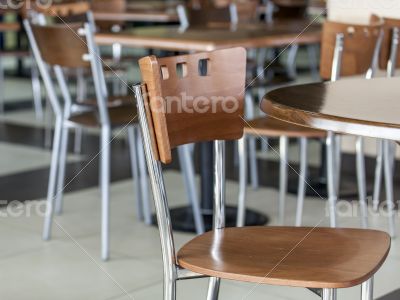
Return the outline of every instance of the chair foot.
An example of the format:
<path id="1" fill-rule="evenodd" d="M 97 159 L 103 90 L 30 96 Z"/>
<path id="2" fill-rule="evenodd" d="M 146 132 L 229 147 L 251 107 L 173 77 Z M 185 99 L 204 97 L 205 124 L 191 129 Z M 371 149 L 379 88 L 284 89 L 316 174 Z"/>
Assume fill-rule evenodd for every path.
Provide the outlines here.
<path id="1" fill-rule="evenodd" d="M 373 277 L 371 277 L 368 281 L 364 282 L 361 287 L 361 300 L 373 300 Z"/>

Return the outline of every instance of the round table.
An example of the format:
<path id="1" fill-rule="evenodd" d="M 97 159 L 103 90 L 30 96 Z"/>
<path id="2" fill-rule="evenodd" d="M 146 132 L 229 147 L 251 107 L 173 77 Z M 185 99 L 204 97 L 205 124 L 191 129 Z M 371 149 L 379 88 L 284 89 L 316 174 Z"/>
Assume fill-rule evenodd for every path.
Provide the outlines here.
<path id="1" fill-rule="evenodd" d="M 266 94 L 261 103 L 261 110 L 272 117 L 300 125 L 341 133 L 400 141 L 400 78 L 378 78 L 369 80 L 363 79 L 346 79 L 335 82 L 320 83 L 300 85 L 276 89 Z"/>
<path id="2" fill-rule="evenodd" d="M 400 141 L 400 78 L 378 78 L 369 80 L 365 79 L 347 79 L 334 82 L 319 83 L 300 85 L 276 89 L 266 94 L 261 103 L 261 110 L 271 117 L 303 126 L 307 126 L 332 132 Z M 328 183 L 330 207 L 331 225 L 336 227 L 336 212 L 335 208 L 337 197 L 334 186 L 334 178 Z M 389 211 L 389 231 L 393 237 L 395 233 L 395 215 L 393 211 L 393 192 L 386 197 Z M 385 166 L 386 177 L 392 176 L 388 162 Z M 389 192 L 393 190 L 392 183 L 389 179 L 386 187 Z M 360 203 L 364 212 L 367 203 L 360 198 Z M 333 174 L 333 165 L 328 156 L 328 166 Z M 365 219 L 368 213 L 364 213 Z"/>

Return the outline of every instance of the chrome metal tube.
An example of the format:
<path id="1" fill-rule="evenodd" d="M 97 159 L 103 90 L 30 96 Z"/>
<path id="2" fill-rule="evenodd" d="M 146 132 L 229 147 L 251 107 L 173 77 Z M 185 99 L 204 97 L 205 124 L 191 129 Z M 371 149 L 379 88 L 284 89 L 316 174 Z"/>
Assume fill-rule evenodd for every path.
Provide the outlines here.
<path id="1" fill-rule="evenodd" d="M 297 226 L 301 226 L 302 222 L 303 209 L 304 205 L 304 201 L 306 192 L 307 174 L 308 165 L 307 146 L 307 138 L 303 137 L 299 139 L 300 145 L 300 171 L 299 175 L 298 194 L 297 202 L 296 217 L 295 225 Z"/>
<path id="2" fill-rule="evenodd" d="M 175 299 L 176 295 L 177 266 L 171 221 L 164 182 L 162 175 L 160 162 L 156 161 L 153 152 L 147 118 L 145 110 L 145 106 L 142 94 L 141 85 L 135 85 L 133 89 L 136 97 L 138 110 L 139 119 L 147 164 L 156 210 L 161 242 L 162 253 L 164 269 L 164 300 L 170 300 Z"/>
<path id="3" fill-rule="evenodd" d="M 364 140 L 362 136 L 358 136 L 356 142 L 356 160 L 358 188 L 360 206 L 361 214 L 361 223 L 363 228 L 368 228 L 368 211 L 367 200 L 366 181 L 365 168 L 364 145 Z"/>
<path id="4" fill-rule="evenodd" d="M 288 159 L 288 146 L 289 140 L 287 136 L 280 136 L 280 173 L 279 187 L 278 210 L 278 221 L 280 225 L 284 225 L 285 213 L 285 206 L 287 189 Z"/>
<path id="5" fill-rule="evenodd" d="M 330 219 L 330 223 L 331 227 L 336 227 L 337 225 L 336 207 L 337 199 L 336 188 L 335 173 L 336 175 L 335 164 L 334 133 L 329 131 L 326 141 L 327 149 L 327 167 L 328 187 L 329 209 Z"/>
<path id="6" fill-rule="evenodd" d="M 395 226 L 395 216 L 394 207 L 393 184 L 393 178 L 392 165 L 390 159 L 390 141 L 385 140 L 383 150 L 384 148 L 384 173 L 386 192 L 386 200 L 388 213 L 389 223 L 389 232 L 392 237 L 395 237 L 396 233 Z"/>
<path id="7" fill-rule="evenodd" d="M 335 289 L 323 289 L 322 292 L 322 300 L 336 300 L 337 298 L 337 290 Z"/>
<path id="8" fill-rule="evenodd" d="M 334 51 L 334 55 L 332 64 L 331 77 L 331 81 L 333 82 L 338 80 L 340 76 L 342 59 L 343 51 L 344 38 L 344 34 L 339 32 L 336 36 L 335 46 Z"/>
<path id="9" fill-rule="evenodd" d="M 361 300 L 373 300 L 373 290 L 374 280 L 372 276 L 368 281 L 364 282 L 361 287 Z"/>
<path id="10" fill-rule="evenodd" d="M 239 190 L 238 205 L 237 218 L 237 222 L 236 226 L 241 227 L 245 226 L 246 208 L 246 199 L 247 177 L 247 171 L 246 138 L 245 134 L 238 142 L 239 164 Z"/>
<path id="11" fill-rule="evenodd" d="M 382 176 L 383 164 L 383 140 L 378 138 L 377 143 L 377 153 L 375 169 L 374 183 L 373 198 L 373 207 L 374 211 L 377 211 L 379 206 L 379 200 L 381 189 Z"/>
<path id="12" fill-rule="evenodd" d="M 190 204 L 192 208 L 195 225 L 196 230 L 197 234 L 201 234 L 205 232 L 203 217 L 201 213 L 200 204 L 197 188 L 196 189 L 195 173 L 192 155 L 191 157 L 190 145 L 183 145 L 178 147 L 178 154 L 181 168 L 183 175 L 186 191 Z"/>

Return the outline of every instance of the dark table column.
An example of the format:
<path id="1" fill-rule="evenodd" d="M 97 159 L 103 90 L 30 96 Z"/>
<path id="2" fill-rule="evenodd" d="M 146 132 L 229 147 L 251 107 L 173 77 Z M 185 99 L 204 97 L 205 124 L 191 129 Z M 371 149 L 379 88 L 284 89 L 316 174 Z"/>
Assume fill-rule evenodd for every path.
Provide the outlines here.
<path id="1" fill-rule="evenodd" d="M 212 230 L 213 218 L 214 195 L 213 190 L 214 186 L 213 182 L 214 178 L 213 169 L 213 142 L 205 142 L 200 144 L 200 153 L 201 199 L 201 208 L 206 231 Z M 196 232 L 191 207 L 187 206 L 185 207 L 175 208 L 171 210 L 171 217 L 174 230 L 188 232 Z M 265 225 L 268 221 L 268 217 L 252 210 L 246 210 L 246 226 Z M 226 206 L 226 227 L 232 227 L 236 226 L 236 219 L 237 211 L 236 207 Z"/>

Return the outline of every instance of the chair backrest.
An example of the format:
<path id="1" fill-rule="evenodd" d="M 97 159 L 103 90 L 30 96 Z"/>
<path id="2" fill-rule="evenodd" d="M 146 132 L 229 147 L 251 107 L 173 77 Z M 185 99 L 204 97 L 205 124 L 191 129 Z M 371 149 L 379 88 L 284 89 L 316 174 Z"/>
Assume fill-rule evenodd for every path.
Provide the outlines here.
<path id="1" fill-rule="evenodd" d="M 180 145 L 194 142 L 218 140 L 232 140 L 241 137 L 243 133 L 243 121 L 240 117 L 243 113 L 243 104 L 246 63 L 246 54 L 244 49 L 239 48 L 165 58 L 157 58 L 153 56 L 142 58 L 139 63 L 143 81 L 146 84 L 154 130 L 154 140 L 153 145 L 158 145 L 153 149 L 160 162 L 167 163 L 171 162 L 171 149 Z"/>
<path id="2" fill-rule="evenodd" d="M 273 18 L 280 19 L 294 19 L 303 18 L 306 16 L 306 12 L 309 4 L 307 0 L 271 0 L 275 8 L 273 14 Z"/>
<path id="3" fill-rule="evenodd" d="M 384 33 L 381 50 L 379 62 L 379 67 L 382 69 L 386 69 L 388 61 L 390 60 L 391 53 L 393 42 L 395 42 L 393 38 L 394 30 L 396 28 L 400 28 L 400 19 L 388 18 L 384 18 L 384 23 L 383 27 L 384 29 Z M 400 64 L 400 55 L 398 54 L 397 53 L 394 64 L 398 67 Z"/>
<path id="4" fill-rule="evenodd" d="M 99 12 L 120 13 L 124 13 L 127 8 L 127 0 L 92 0 L 91 5 L 93 12 Z M 120 21 L 96 21 L 96 25 L 103 31 L 119 31 L 126 22 Z"/>
<path id="5" fill-rule="evenodd" d="M 334 63 L 335 50 L 337 50 L 337 46 L 336 42 L 339 35 L 343 37 L 343 49 L 340 64 L 340 72 L 337 76 L 348 76 L 364 74 L 372 68 L 375 68 L 375 59 L 377 64 L 379 52 L 380 42 L 382 35 L 382 21 L 371 22 L 369 25 L 359 25 L 326 21 L 323 26 L 321 49 L 320 74 L 321 78 L 325 80 L 331 79 L 332 71 Z"/>
<path id="6" fill-rule="evenodd" d="M 53 3 L 48 6 L 43 6 L 38 4 L 34 4 L 31 8 L 32 9 L 47 16 L 60 17 L 64 18 L 76 15 L 85 15 L 90 9 L 90 3 L 87 1 L 65 1 L 58 3 Z"/>
<path id="7" fill-rule="evenodd" d="M 145 57 L 139 61 L 144 85 L 134 86 L 143 141 L 156 210 L 157 218 L 161 241 L 165 280 L 172 280 L 190 278 L 197 274 L 180 272 L 176 258 L 171 220 L 161 167 L 160 161 L 166 163 L 171 162 L 171 149 L 176 146 L 192 142 L 214 141 L 214 201 L 215 205 L 214 224 L 214 229 L 224 228 L 225 184 L 225 176 L 224 159 L 225 153 L 224 140 L 237 139 L 243 135 L 243 104 L 246 68 L 246 51 L 242 48 L 234 48 L 205 53 L 200 53 L 159 59 L 153 56 Z"/>
<path id="8" fill-rule="evenodd" d="M 82 23 L 73 23 L 66 26 L 62 24 L 58 24 L 47 26 L 32 25 L 32 29 L 44 62 L 51 66 L 58 65 L 62 67 L 72 68 L 89 67 L 90 63 L 82 58 L 88 53 L 88 47 L 87 49 L 85 38 L 81 36 L 78 32 L 82 27 Z"/>
<path id="9" fill-rule="evenodd" d="M 24 24 L 28 35 L 31 46 L 43 80 L 50 77 L 47 69 L 52 68 L 55 73 L 66 105 L 70 106 L 72 101 L 67 86 L 66 80 L 63 73 L 62 68 L 91 68 L 96 95 L 100 124 L 109 125 L 109 118 L 106 105 L 107 91 L 101 62 L 98 49 L 94 42 L 94 36 L 92 26 L 88 23 L 75 23 L 67 24 L 43 25 L 31 24 L 28 20 L 24 20 Z M 46 87 L 53 83 L 45 82 Z M 45 64 L 48 67 L 41 67 Z"/>

